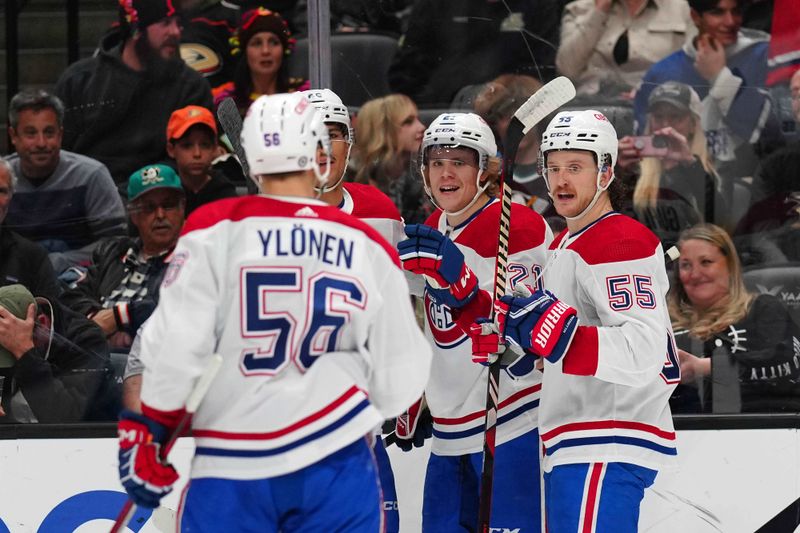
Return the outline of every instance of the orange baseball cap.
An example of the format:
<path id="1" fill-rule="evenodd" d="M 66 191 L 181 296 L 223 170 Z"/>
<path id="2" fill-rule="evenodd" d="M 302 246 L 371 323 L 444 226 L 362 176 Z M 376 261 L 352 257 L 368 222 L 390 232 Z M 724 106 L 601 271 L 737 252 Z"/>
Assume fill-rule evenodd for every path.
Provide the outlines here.
<path id="1" fill-rule="evenodd" d="M 167 127 L 167 139 L 169 140 L 181 138 L 189 128 L 195 125 L 200 124 L 207 126 L 217 135 L 217 128 L 215 120 L 212 114 L 206 107 L 190 105 L 172 112 Z"/>

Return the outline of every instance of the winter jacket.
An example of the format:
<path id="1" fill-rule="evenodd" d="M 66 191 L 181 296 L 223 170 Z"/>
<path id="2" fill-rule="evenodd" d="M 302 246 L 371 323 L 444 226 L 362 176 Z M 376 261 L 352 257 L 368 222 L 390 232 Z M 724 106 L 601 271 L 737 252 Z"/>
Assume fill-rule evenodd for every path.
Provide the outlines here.
<path id="1" fill-rule="evenodd" d="M 55 302 L 61 291 L 46 251 L 42 247 L 10 230 L 4 225 L 0 223 L 0 286 L 10 285 L 18 283 L 28 288 L 34 296 L 41 296 Z"/>

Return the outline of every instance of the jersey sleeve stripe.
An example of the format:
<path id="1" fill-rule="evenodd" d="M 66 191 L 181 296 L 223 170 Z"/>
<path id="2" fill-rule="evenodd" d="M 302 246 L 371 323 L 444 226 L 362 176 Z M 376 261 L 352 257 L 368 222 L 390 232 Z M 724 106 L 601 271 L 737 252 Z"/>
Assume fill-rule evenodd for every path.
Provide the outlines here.
<path id="1" fill-rule="evenodd" d="M 639 422 L 619 420 L 603 420 L 599 421 L 579 422 L 564 425 L 542 434 L 541 437 L 543 441 L 551 440 L 565 433 L 583 431 L 592 431 L 612 429 L 616 429 L 633 430 L 651 434 L 663 439 L 674 441 L 676 437 L 674 431 L 666 431 L 651 425 Z"/>
<path id="2" fill-rule="evenodd" d="M 483 419 L 485 416 L 485 411 L 477 411 L 461 417 L 456 418 L 434 417 L 434 422 L 441 425 L 460 425 L 478 419 Z M 498 408 L 502 409 L 523 398 L 538 392 L 541 390 L 541 384 L 536 384 L 536 385 L 520 390 L 499 403 Z"/>
<path id="3" fill-rule="evenodd" d="M 433 435 L 442 439 L 459 439 L 475 435 L 485 431 L 485 426 L 482 421 L 477 425 L 471 428 L 460 431 L 456 431 L 442 430 L 437 427 L 436 419 L 434 419 Z M 497 425 L 499 426 L 514 419 L 522 414 L 538 407 L 539 405 L 539 400 L 538 398 L 528 403 L 526 403 L 507 413 L 497 418 Z M 484 411 L 483 416 L 486 416 Z"/>
<path id="4" fill-rule="evenodd" d="M 545 446 L 545 456 L 551 456 L 560 449 L 565 448 L 609 444 L 617 444 L 633 446 L 644 448 L 660 453 L 673 456 L 677 455 L 677 449 L 673 447 L 664 446 L 645 439 L 615 435 L 609 435 L 609 436 L 591 437 L 563 440 L 558 443 L 551 446 Z"/>

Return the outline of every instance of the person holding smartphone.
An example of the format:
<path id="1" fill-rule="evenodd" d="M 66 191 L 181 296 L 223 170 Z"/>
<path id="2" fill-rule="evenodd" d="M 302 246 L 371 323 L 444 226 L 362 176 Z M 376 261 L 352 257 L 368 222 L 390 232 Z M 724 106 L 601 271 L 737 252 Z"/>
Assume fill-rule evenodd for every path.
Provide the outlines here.
<path id="1" fill-rule="evenodd" d="M 728 178 L 752 176 L 758 161 L 753 146 L 776 120 L 771 117 L 771 106 L 765 88 L 769 34 L 742 27 L 742 6 L 745 0 L 689 0 L 690 14 L 699 34 L 681 49 L 659 61 L 648 70 L 635 97 L 634 108 L 638 134 L 643 134 L 647 126 L 647 114 L 650 95 L 659 85 L 667 81 L 678 81 L 691 86 L 702 100 L 703 125 L 709 144 L 710 154 L 720 174 Z"/>
<path id="2" fill-rule="evenodd" d="M 624 136 L 619 143 L 619 169 L 635 173 L 638 165 L 639 176 L 634 188 L 633 205 L 636 217 L 657 235 L 666 249 L 675 244 L 681 231 L 703 221 L 710 222 L 719 220 L 725 215 L 727 203 L 721 190 L 719 180 L 707 149 L 707 140 L 701 125 L 701 104 L 698 94 L 688 85 L 677 82 L 667 82 L 658 86 L 650 95 L 648 106 L 646 136 Z"/>

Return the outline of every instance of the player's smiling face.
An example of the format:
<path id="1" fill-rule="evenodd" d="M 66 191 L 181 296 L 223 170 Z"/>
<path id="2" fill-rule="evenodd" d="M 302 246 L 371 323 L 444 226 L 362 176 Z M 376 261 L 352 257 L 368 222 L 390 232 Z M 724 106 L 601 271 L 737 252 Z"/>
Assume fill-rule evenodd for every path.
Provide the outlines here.
<path id="1" fill-rule="evenodd" d="M 479 170 L 477 153 L 474 149 L 459 147 L 455 148 L 439 146 L 433 146 L 428 152 L 428 173 L 431 191 L 436 202 L 444 211 L 451 212 L 459 211 L 472 201 L 478 191 L 476 180 Z"/>
<path id="2" fill-rule="evenodd" d="M 689 239 L 680 243 L 679 278 L 689 300 L 698 310 L 710 309 L 729 294 L 729 287 L 730 275 L 726 258 L 718 247 L 710 242 L 698 239 Z"/>
<path id="3" fill-rule="evenodd" d="M 329 184 L 335 183 L 342 175 L 346 168 L 347 160 L 348 141 L 345 127 L 337 123 L 326 123 L 327 128 L 331 142 L 331 154 L 330 158 L 326 157 L 324 150 L 320 147 L 317 151 L 317 162 L 320 167 L 320 172 L 325 173 L 327 165 L 330 165 L 330 172 L 328 180 Z"/>
<path id="4" fill-rule="evenodd" d="M 571 151 L 552 151 L 547 153 L 547 177 L 554 206 L 558 214 L 565 217 L 573 217 L 582 213 L 592 200 L 597 189 L 597 177 L 598 167 L 591 152 L 585 151 L 569 150 Z"/>

